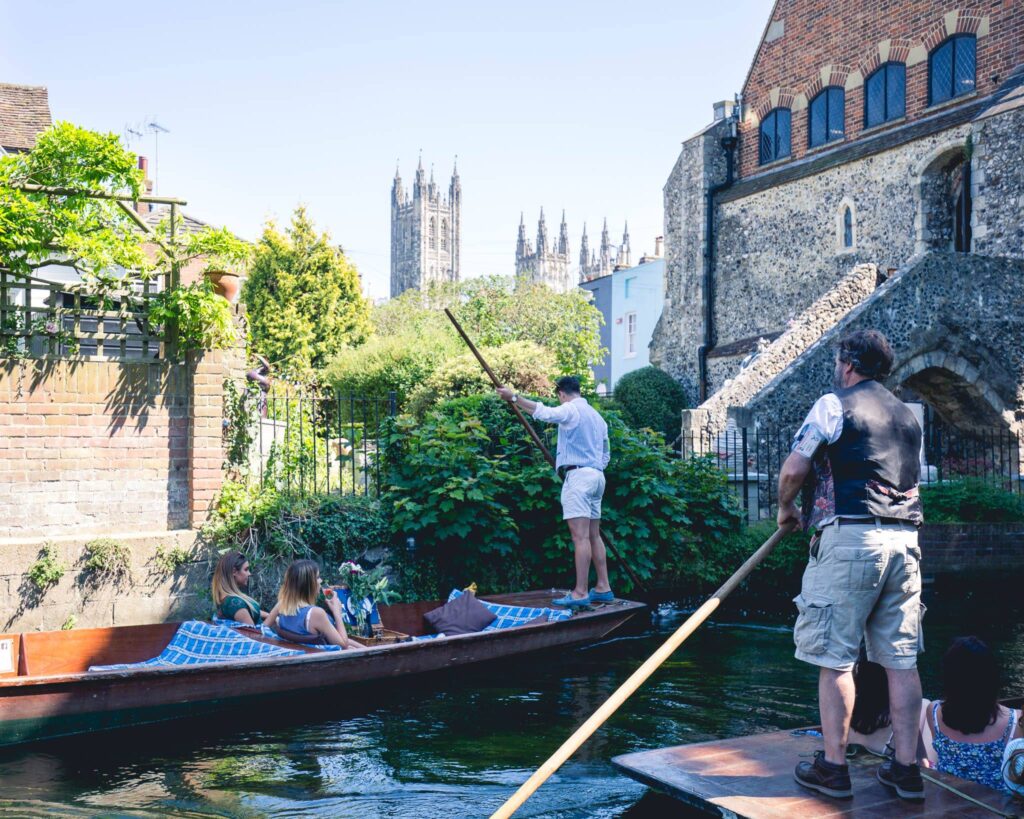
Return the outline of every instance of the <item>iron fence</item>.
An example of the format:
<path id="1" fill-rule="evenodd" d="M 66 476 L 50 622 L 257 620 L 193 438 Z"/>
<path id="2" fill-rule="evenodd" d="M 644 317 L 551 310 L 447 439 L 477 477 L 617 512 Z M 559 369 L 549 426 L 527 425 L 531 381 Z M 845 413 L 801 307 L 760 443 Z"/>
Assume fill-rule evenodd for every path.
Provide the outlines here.
<path id="1" fill-rule="evenodd" d="M 311 494 L 378 495 L 381 487 L 380 439 L 384 422 L 398 413 L 398 404 L 395 391 L 383 396 L 360 396 L 275 387 L 259 399 L 258 425 L 252 432 L 248 470 L 264 486 L 271 485 L 282 491 L 302 496 Z"/>
<path id="2" fill-rule="evenodd" d="M 719 434 L 687 433 L 681 439 L 680 457 L 706 456 L 713 459 L 720 467 L 750 521 L 774 519 L 777 509 L 777 490 L 779 469 L 789 453 L 796 428 L 757 424 L 751 428 L 730 428 Z M 980 481 L 987 485 L 1024 496 L 1023 458 L 1020 438 L 1008 429 L 992 428 L 962 429 L 945 423 L 931 412 L 925 411 L 921 460 L 921 485 L 937 484 L 967 478 Z"/>

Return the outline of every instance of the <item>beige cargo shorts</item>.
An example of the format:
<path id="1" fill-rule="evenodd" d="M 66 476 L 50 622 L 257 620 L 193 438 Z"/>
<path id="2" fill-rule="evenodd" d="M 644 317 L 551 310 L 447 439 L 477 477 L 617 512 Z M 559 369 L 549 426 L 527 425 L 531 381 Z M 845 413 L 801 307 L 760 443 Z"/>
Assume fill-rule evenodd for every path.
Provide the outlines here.
<path id="1" fill-rule="evenodd" d="M 913 669 L 923 645 L 920 562 L 921 556 L 914 525 L 867 521 L 863 524 L 835 523 L 823 528 L 816 556 L 811 554 L 803 576 L 801 592 L 794 600 L 798 610 L 794 633 L 797 658 L 811 664 L 840 671 L 850 671 L 858 657 L 861 640 L 865 640 L 868 659 L 890 669 Z"/>

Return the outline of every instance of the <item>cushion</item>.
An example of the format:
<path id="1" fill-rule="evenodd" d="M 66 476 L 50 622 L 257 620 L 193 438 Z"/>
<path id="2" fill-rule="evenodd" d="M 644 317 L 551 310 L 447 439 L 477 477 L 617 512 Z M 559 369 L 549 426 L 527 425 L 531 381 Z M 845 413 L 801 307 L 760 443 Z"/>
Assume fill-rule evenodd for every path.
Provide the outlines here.
<path id="1" fill-rule="evenodd" d="M 436 632 L 442 632 L 448 635 L 472 633 L 480 631 L 496 619 L 495 613 L 490 610 L 471 593 L 465 593 L 438 608 L 424 614 L 424 618 Z"/>

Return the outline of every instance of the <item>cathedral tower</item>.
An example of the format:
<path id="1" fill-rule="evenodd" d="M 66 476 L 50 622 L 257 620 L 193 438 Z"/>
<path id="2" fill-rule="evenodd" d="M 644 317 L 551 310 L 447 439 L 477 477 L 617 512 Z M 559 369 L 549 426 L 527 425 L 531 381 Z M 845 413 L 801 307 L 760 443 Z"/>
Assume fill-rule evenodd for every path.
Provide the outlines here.
<path id="1" fill-rule="evenodd" d="M 536 251 L 530 244 L 526 237 L 525 225 L 521 216 L 516 249 L 516 276 L 532 282 L 542 282 L 559 292 L 565 292 L 573 288 L 576 283 L 571 268 L 567 223 L 563 212 L 558 238 L 549 244 L 546 223 L 542 208 L 538 224 Z"/>
<path id="2" fill-rule="evenodd" d="M 397 168 L 391 194 L 391 296 L 396 297 L 406 290 L 414 288 L 424 290 L 432 283 L 460 280 L 461 202 L 461 185 L 457 169 L 453 169 L 447 197 L 442 197 L 431 170 L 429 182 L 426 181 L 421 158 L 416 171 L 411 196 L 405 190 Z"/>

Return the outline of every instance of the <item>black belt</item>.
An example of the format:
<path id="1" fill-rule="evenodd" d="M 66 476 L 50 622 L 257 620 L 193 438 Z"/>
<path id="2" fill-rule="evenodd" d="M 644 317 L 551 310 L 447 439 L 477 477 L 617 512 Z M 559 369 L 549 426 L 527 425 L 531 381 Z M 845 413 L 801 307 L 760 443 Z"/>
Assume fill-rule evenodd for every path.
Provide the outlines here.
<path id="1" fill-rule="evenodd" d="M 578 469 L 585 468 L 589 468 L 582 465 L 563 465 L 557 468 L 557 472 L 560 477 L 564 479 L 567 472 Z"/>
<path id="2" fill-rule="evenodd" d="M 835 518 L 833 522 L 841 525 L 904 525 L 915 526 L 916 524 L 911 520 L 880 516 L 862 517 L 844 517 L 840 516 Z"/>

